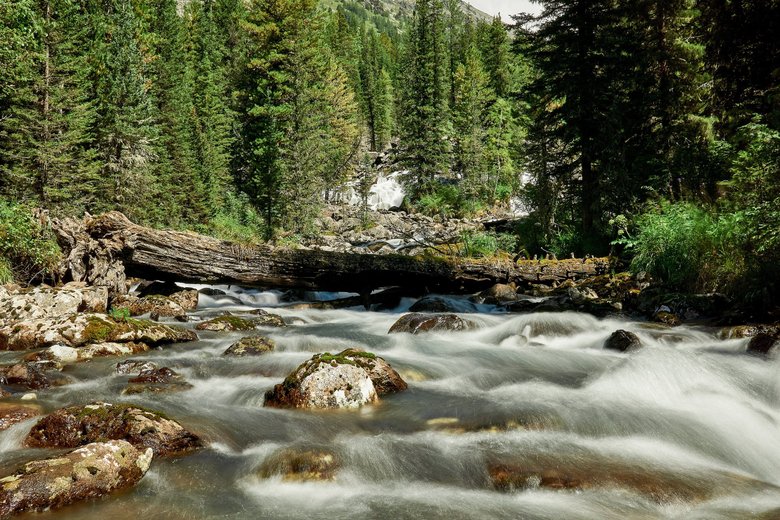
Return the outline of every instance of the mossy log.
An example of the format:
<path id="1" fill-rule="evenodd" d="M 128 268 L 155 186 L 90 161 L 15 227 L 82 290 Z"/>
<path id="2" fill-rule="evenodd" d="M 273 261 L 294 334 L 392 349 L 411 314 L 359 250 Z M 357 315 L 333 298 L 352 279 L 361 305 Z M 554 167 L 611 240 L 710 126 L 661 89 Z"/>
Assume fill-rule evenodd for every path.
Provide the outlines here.
<path id="1" fill-rule="evenodd" d="M 248 245 L 224 241 L 194 233 L 154 229 L 134 224 L 120 212 L 111 212 L 86 220 L 86 230 L 91 239 L 114 249 L 111 254 L 123 263 L 126 275 L 140 278 L 201 283 L 226 283 L 252 286 L 302 288 L 310 290 L 354 291 L 363 294 L 381 287 L 400 287 L 418 291 L 434 291 L 450 293 L 469 293 L 484 289 L 496 283 L 549 283 L 592 276 L 606 272 L 609 266 L 608 259 L 570 259 L 558 261 L 487 261 L 336 252 L 278 247 L 270 245 Z"/>

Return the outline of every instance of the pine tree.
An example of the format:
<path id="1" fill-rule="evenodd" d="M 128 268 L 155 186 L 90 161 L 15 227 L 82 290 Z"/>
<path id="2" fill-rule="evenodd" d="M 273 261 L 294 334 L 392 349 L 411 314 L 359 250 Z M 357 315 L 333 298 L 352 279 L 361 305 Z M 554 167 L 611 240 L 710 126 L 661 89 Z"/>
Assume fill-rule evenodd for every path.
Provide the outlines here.
<path id="1" fill-rule="evenodd" d="M 485 147 L 486 136 L 485 127 L 487 110 L 495 95 L 488 86 L 489 78 L 484 69 L 476 48 L 472 47 L 467 54 L 465 63 L 459 65 L 455 74 L 455 93 L 453 110 L 454 142 L 454 168 L 461 175 L 467 196 L 476 197 L 483 195 L 486 180 Z"/>
<path id="2" fill-rule="evenodd" d="M 510 90 L 510 64 L 511 60 L 510 53 L 510 40 L 506 27 L 499 17 L 495 17 L 490 24 L 482 22 L 477 29 L 477 37 L 484 67 L 490 78 L 490 86 L 498 97 L 507 97 Z"/>
<path id="3" fill-rule="evenodd" d="M 435 176 L 448 170 L 450 162 L 450 153 L 448 139 L 448 126 L 447 59 L 444 29 L 444 11 L 441 0 L 419 0 L 416 6 L 413 22 L 408 34 L 402 71 L 403 97 L 400 108 L 402 141 L 407 162 L 416 175 L 415 191 L 423 192 L 432 188 Z"/>
<path id="4" fill-rule="evenodd" d="M 96 181 L 97 163 L 89 146 L 91 138 L 90 127 L 94 118 L 94 110 L 87 98 L 87 64 L 81 48 L 85 45 L 84 30 L 86 18 L 73 0 L 42 0 L 36 5 L 38 21 L 30 26 L 40 30 L 29 65 L 29 75 L 21 85 L 6 117 L 2 121 L 3 131 L 12 141 L 4 149 L 10 178 L 16 179 L 21 191 L 20 196 L 34 196 L 37 204 L 49 208 L 68 203 L 70 212 L 77 213 L 90 203 Z"/>
<path id="5" fill-rule="evenodd" d="M 361 48 L 359 67 L 361 102 L 364 118 L 368 128 L 369 144 L 371 151 L 382 150 L 389 140 L 392 129 L 392 86 L 389 74 L 383 58 L 377 34 L 372 28 L 364 33 Z"/>
<path id="6" fill-rule="evenodd" d="M 102 164 L 103 183 L 101 187 L 100 198 L 96 205 L 97 210 L 118 209 L 141 221 L 164 220 L 164 216 L 152 197 L 156 192 L 154 181 L 149 172 L 149 165 L 155 159 L 154 144 L 160 133 L 153 119 L 154 110 L 142 71 L 142 57 L 136 38 L 138 23 L 129 0 L 110 0 L 106 6 L 105 14 L 96 21 L 98 43 L 95 52 L 95 90 L 97 115 L 96 126 L 96 148 Z"/>

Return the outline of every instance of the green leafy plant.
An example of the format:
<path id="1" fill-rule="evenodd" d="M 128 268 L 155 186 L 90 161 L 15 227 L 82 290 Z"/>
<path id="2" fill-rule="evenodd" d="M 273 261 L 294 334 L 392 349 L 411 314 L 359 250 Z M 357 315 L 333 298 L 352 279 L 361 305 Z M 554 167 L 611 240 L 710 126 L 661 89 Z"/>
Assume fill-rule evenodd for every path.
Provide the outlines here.
<path id="1" fill-rule="evenodd" d="M 31 282 L 36 280 L 51 279 L 54 275 L 55 269 L 61 257 L 61 252 L 52 231 L 47 228 L 34 216 L 29 208 L 14 203 L 0 202 L 0 257 L 4 266 L 0 266 L 0 278 L 10 279 L 9 272 L 21 282 Z"/>
<path id="2" fill-rule="evenodd" d="M 118 307 L 110 309 L 109 316 L 116 321 L 124 322 L 128 320 L 131 316 L 130 310 L 125 307 Z"/>

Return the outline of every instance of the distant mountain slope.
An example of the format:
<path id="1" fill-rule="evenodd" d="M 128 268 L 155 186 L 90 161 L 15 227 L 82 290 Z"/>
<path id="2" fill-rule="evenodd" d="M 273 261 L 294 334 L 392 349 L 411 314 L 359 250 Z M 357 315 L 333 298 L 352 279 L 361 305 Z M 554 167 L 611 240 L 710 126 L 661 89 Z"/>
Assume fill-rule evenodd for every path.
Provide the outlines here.
<path id="1" fill-rule="evenodd" d="M 334 7 L 339 4 L 347 4 L 345 3 L 357 4 L 376 14 L 384 17 L 396 23 L 402 20 L 411 18 L 413 14 L 415 5 L 415 0 L 323 0 L 326 6 Z M 461 0 L 462 10 L 476 20 L 482 20 L 489 21 L 493 18 L 488 14 L 472 6 L 465 1 Z"/>

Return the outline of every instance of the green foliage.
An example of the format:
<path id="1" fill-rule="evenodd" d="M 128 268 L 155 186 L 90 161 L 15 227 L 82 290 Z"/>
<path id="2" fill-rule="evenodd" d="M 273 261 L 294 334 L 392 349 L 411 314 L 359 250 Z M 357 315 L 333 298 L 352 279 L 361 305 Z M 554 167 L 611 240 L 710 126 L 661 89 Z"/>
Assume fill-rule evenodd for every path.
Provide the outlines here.
<path id="1" fill-rule="evenodd" d="M 224 203 L 216 214 L 210 221 L 208 227 L 202 230 L 222 239 L 246 243 L 257 243 L 263 240 L 265 223 L 263 219 L 256 211 L 250 203 L 246 195 L 227 192 L 224 196 Z"/>
<path id="2" fill-rule="evenodd" d="M 662 204 L 655 210 L 644 214 L 636 220 L 637 233 L 620 241 L 635 253 L 631 266 L 634 272 L 644 271 L 675 288 L 691 291 L 711 291 L 729 289 L 732 282 L 744 275 L 745 266 L 742 248 L 740 216 L 733 214 L 718 215 L 713 209 L 699 207 L 690 203 Z"/>
<path id="3" fill-rule="evenodd" d="M 126 322 L 131 316 L 130 310 L 125 307 L 119 307 L 115 308 L 111 308 L 109 312 L 109 316 L 114 320 L 118 322 Z"/>
<path id="4" fill-rule="evenodd" d="M 514 254 L 517 247 L 517 237 L 511 234 L 488 232 L 465 232 L 461 237 L 463 248 L 460 255 L 471 258 L 480 258 L 493 257 L 501 253 L 507 253 Z"/>
<path id="5" fill-rule="evenodd" d="M 50 230 L 43 227 L 27 207 L 0 201 L 0 279 L 8 280 L 12 276 L 23 283 L 50 278 L 54 275 L 54 270 L 60 260 L 61 252 L 53 235 Z"/>

